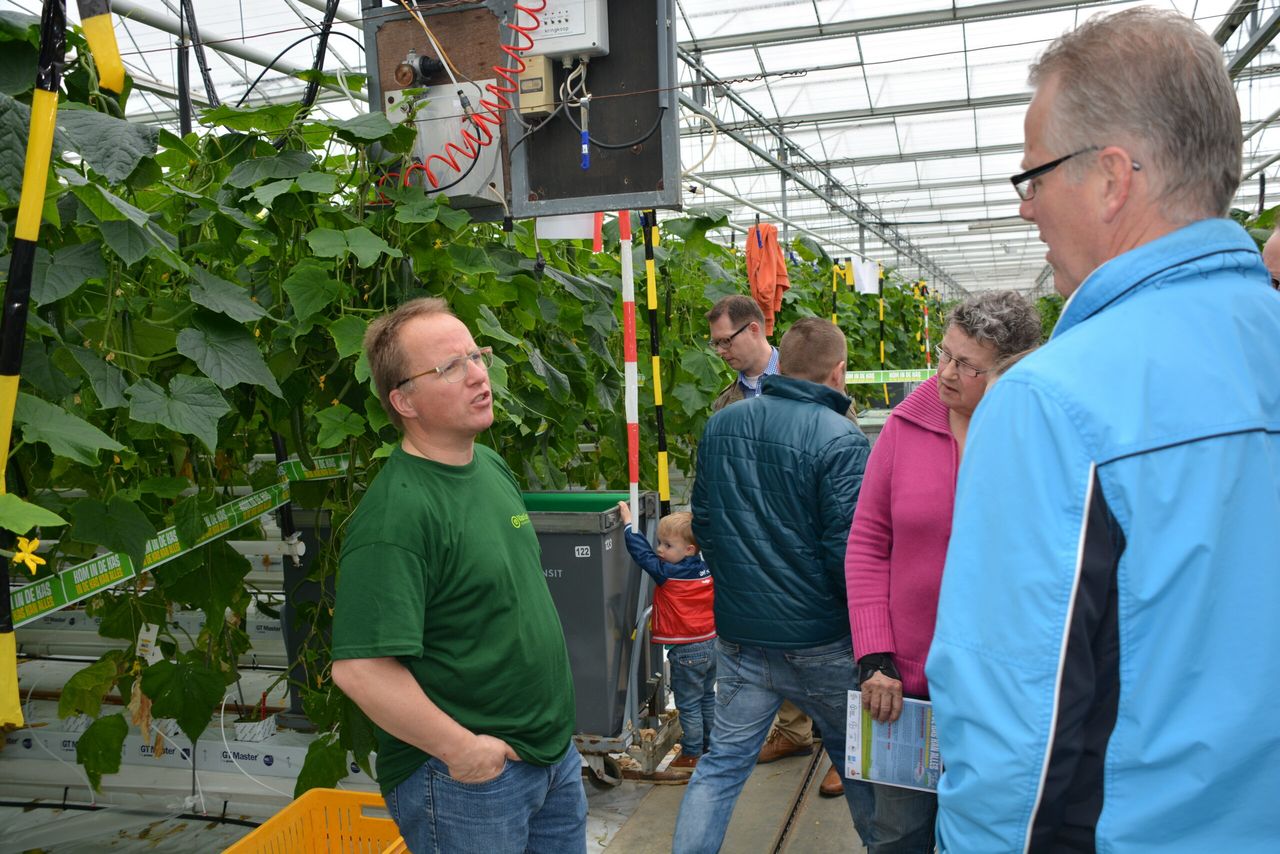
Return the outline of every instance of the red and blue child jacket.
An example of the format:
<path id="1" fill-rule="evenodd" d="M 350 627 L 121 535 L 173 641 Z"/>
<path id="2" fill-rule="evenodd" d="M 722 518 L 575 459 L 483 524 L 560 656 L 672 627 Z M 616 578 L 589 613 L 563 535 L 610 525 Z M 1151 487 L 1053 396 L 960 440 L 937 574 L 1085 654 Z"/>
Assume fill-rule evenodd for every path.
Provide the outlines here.
<path id="1" fill-rule="evenodd" d="M 692 555 L 673 565 L 661 560 L 644 537 L 634 532 L 629 523 L 624 530 L 626 547 L 635 563 L 654 579 L 657 588 L 654 593 L 652 624 L 652 639 L 654 643 L 673 644 L 688 644 L 716 638 L 713 604 L 714 600 L 714 586 L 710 571 L 700 555 Z"/>

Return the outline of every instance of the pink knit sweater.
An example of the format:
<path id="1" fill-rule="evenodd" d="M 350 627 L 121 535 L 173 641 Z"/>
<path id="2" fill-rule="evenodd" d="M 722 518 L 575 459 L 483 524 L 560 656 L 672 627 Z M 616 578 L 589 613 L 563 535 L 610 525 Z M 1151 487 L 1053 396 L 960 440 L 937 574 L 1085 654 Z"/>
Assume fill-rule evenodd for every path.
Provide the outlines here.
<path id="1" fill-rule="evenodd" d="M 947 408 L 939 401 L 936 376 L 925 382 L 894 409 L 873 447 L 864 476 L 847 547 L 845 567 L 854 656 L 878 652 L 892 653 L 907 695 L 929 696 L 924 668 L 934 631 L 939 591 L 951 529 L 959 451 L 950 430 Z"/>

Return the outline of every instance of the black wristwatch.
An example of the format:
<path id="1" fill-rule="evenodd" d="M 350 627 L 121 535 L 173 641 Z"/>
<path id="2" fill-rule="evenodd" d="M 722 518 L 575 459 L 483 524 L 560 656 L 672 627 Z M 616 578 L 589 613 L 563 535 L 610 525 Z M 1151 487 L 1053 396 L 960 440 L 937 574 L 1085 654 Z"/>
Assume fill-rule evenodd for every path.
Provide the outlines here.
<path id="1" fill-rule="evenodd" d="M 872 653 L 858 658 L 859 672 L 859 686 L 877 673 L 882 673 L 895 680 L 901 681 L 901 677 L 893 662 L 891 653 Z"/>

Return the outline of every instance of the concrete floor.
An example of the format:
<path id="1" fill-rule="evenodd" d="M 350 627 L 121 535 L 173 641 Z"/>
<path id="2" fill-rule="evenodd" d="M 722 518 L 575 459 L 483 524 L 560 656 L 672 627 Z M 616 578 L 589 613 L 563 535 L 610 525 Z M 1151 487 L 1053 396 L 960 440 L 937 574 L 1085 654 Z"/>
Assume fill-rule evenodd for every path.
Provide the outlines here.
<path id="1" fill-rule="evenodd" d="M 807 757 L 793 757 L 756 768 L 738 799 L 722 848 L 728 854 L 766 854 L 776 849 L 783 826 L 804 784 L 811 760 Z M 813 854 L 835 852 L 858 854 L 865 851 L 854 830 L 844 798 L 820 798 L 816 786 L 830 764 L 824 754 L 803 795 L 802 805 L 782 850 L 791 854 Z M 610 854 L 668 854 L 684 787 L 653 786 L 627 821 L 605 847 Z"/>

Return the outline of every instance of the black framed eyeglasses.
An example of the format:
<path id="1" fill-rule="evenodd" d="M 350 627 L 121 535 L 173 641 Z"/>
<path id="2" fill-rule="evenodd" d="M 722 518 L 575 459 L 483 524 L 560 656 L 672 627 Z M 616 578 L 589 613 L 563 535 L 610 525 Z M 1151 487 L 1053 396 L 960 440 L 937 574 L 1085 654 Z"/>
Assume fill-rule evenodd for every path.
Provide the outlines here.
<path id="1" fill-rule="evenodd" d="M 709 344 L 713 350 L 726 350 L 731 346 L 735 338 L 750 326 L 752 321 L 749 321 L 737 329 L 734 333 L 727 337 L 722 339 L 710 339 Z"/>
<path id="2" fill-rule="evenodd" d="M 935 353 L 937 357 L 940 371 L 947 363 L 955 363 L 958 373 L 973 379 L 990 372 L 990 369 L 979 369 L 956 357 L 939 344 L 935 346 Z"/>
<path id="3" fill-rule="evenodd" d="M 486 370 L 491 366 L 493 357 L 492 347 L 484 347 L 472 351 L 464 355 L 457 357 L 437 366 L 407 377 L 395 384 L 394 388 L 398 389 L 408 382 L 435 372 L 439 377 L 452 384 L 460 382 L 465 376 L 469 365 L 474 364 L 479 366 Z"/>
<path id="4" fill-rule="evenodd" d="M 1013 176 L 1009 178 L 1019 198 L 1025 201 L 1033 199 L 1035 195 L 1037 186 L 1036 180 L 1052 171 L 1067 161 L 1073 158 L 1083 154 L 1101 150 L 1103 146 L 1093 145 L 1081 149 Z M 1136 161 L 1130 161 L 1134 171 L 1141 171 L 1141 165 Z"/>
<path id="5" fill-rule="evenodd" d="M 1010 180 L 1019 198 L 1025 201 L 1034 198 L 1036 188 L 1035 179 L 1047 174 L 1069 160 L 1080 155 L 1094 151 L 1099 150 L 1099 146 L 1089 146 L 1018 174 L 1011 177 Z"/>

